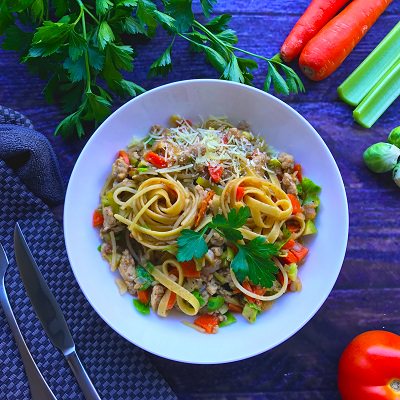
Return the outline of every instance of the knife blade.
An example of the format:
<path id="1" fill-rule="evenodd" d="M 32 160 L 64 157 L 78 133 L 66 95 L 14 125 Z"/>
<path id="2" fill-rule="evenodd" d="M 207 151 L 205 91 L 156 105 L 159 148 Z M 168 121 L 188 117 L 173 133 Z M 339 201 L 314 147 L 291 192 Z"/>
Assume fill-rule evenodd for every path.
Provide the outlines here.
<path id="1" fill-rule="evenodd" d="M 75 344 L 62 311 L 56 299 L 50 290 L 39 269 L 36 262 L 31 253 L 21 229 L 17 222 L 14 232 L 14 247 L 17 264 L 25 289 L 35 312 L 52 344 L 62 352 L 71 368 L 87 400 L 101 400 L 81 363 L 75 350 Z"/>

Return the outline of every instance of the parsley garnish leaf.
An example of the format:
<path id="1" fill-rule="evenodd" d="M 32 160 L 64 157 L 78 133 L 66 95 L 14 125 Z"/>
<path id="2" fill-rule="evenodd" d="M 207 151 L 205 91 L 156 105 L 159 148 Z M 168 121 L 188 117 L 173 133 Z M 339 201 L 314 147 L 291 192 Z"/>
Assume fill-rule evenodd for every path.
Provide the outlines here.
<path id="1" fill-rule="evenodd" d="M 274 244 L 267 243 L 263 237 L 258 237 L 243 245 L 237 244 L 238 248 L 238 252 L 232 262 L 231 267 L 238 280 L 242 282 L 248 277 L 253 284 L 260 285 L 263 287 L 271 287 L 276 278 L 275 278 L 278 268 L 271 259 L 271 257 L 278 255 L 279 251 Z"/>
<path id="2" fill-rule="evenodd" d="M 203 236 L 205 231 L 204 227 L 203 230 L 199 232 L 194 231 L 189 229 L 182 230 L 181 234 L 177 240 L 178 246 L 177 260 L 180 262 L 189 261 L 195 258 L 200 258 L 206 254 L 208 250 L 207 245 Z"/>

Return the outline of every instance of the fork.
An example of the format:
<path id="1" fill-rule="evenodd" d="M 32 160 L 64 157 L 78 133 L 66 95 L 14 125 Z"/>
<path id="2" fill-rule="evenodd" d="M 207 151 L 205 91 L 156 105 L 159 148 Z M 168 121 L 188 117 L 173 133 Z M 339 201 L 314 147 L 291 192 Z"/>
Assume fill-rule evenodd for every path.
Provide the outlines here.
<path id="1" fill-rule="evenodd" d="M 4 249 L 0 242 L 0 303 L 4 311 L 7 320 L 11 329 L 21 356 L 25 369 L 29 384 L 32 400 L 57 400 L 53 393 L 47 384 L 33 359 L 20 331 L 9 302 L 5 286 L 5 276 L 9 263 Z"/>

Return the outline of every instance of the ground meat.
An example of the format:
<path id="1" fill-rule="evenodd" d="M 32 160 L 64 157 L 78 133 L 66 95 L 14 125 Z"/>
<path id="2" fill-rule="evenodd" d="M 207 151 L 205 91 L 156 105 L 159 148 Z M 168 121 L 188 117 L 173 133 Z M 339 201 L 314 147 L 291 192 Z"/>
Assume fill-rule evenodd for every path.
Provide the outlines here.
<path id="1" fill-rule="evenodd" d="M 215 232 L 214 233 L 211 239 L 210 240 L 210 244 L 214 246 L 222 246 L 224 244 L 225 240 L 222 236 Z"/>
<path id="2" fill-rule="evenodd" d="M 196 144 L 198 145 L 193 145 L 189 146 L 182 151 L 177 158 L 178 164 L 183 165 L 187 164 L 193 161 L 198 157 L 205 155 L 206 151 L 206 146 L 201 144 Z"/>
<path id="3" fill-rule="evenodd" d="M 136 273 L 135 262 L 128 250 L 124 250 L 119 264 L 118 269 L 120 274 L 127 286 L 128 290 L 131 294 L 135 294 L 135 287 L 134 289 L 135 283 Z"/>
<path id="4" fill-rule="evenodd" d="M 297 195 L 297 189 L 296 184 L 293 177 L 289 174 L 285 172 L 282 179 L 282 184 L 283 188 L 288 194 L 292 194 Z"/>
<path id="5" fill-rule="evenodd" d="M 129 167 L 122 158 L 118 158 L 113 164 L 112 169 L 112 176 L 118 180 L 121 181 L 127 177 L 128 173 L 128 169 Z"/>
<path id="6" fill-rule="evenodd" d="M 207 283 L 206 288 L 207 292 L 211 295 L 214 295 L 217 291 L 219 286 L 217 282 L 216 282 L 214 278 L 210 278 L 212 279 Z"/>
<path id="7" fill-rule="evenodd" d="M 158 284 L 153 287 L 151 294 L 150 302 L 152 309 L 156 312 L 158 308 L 160 302 L 165 292 L 165 290 L 164 286 Z"/>
<path id="8" fill-rule="evenodd" d="M 118 221 L 115 219 L 113 211 L 111 206 L 108 206 L 103 208 L 103 219 L 104 217 L 103 227 L 105 231 L 109 231 L 118 226 Z"/>
<path id="9" fill-rule="evenodd" d="M 215 257 L 221 257 L 221 256 L 223 252 L 223 251 L 222 247 L 212 247 L 211 250 L 214 254 Z"/>
<path id="10" fill-rule="evenodd" d="M 294 164 L 294 160 L 293 156 L 283 152 L 279 154 L 278 159 L 281 163 L 282 168 L 284 172 L 293 172 Z"/>
<path id="11" fill-rule="evenodd" d="M 108 256 L 112 254 L 112 246 L 108 243 L 103 243 L 101 246 L 101 254 L 103 258 L 108 259 L 107 255 Z"/>
<path id="12" fill-rule="evenodd" d="M 316 215 L 316 206 L 314 203 L 310 203 L 308 204 L 303 206 L 303 210 L 305 217 L 306 220 L 311 220 L 315 219 Z"/>
<path id="13" fill-rule="evenodd" d="M 267 165 L 268 161 L 270 160 L 270 156 L 266 153 L 262 153 L 258 151 L 258 152 L 253 155 L 252 162 L 255 170 L 257 174 L 263 176 L 265 173 L 264 169 Z"/>

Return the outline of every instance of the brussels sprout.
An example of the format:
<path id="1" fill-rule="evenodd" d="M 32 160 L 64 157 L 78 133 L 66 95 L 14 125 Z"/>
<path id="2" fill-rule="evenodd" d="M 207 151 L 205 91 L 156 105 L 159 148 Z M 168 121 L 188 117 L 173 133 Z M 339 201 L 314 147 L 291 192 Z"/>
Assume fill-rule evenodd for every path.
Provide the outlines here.
<path id="1" fill-rule="evenodd" d="M 393 179 L 396 184 L 396 185 L 400 187 L 400 163 L 397 163 L 393 170 Z"/>
<path id="2" fill-rule="evenodd" d="M 394 145 L 387 143 L 380 142 L 373 145 L 366 149 L 363 155 L 364 160 L 368 168 L 372 171 L 378 173 L 382 173 L 390 171 L 395 166 L 400 155 L 400 149 Z"/>
<path id="3" fill-rule="evenodd" d="M 388 142 L 400 148 L 400 126 L 397 126 L 399 127 L 393 129 L 389 135 L 388 140 Z"/>

